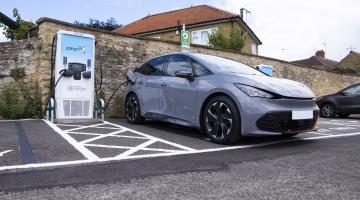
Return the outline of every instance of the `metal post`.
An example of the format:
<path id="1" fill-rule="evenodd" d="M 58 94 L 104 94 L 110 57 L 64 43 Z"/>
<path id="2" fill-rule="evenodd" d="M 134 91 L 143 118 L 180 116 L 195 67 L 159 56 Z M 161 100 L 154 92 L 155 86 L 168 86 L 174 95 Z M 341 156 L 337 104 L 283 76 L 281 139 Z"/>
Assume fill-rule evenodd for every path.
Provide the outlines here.
<path id="1" fill-rule="evenodd" d="M 50 100 L 50 120 L 53 124 L 54 120 L 55 110 L 54 100 L 52 97 Z"/>
<path id="2" fill-rule="evenodd" d="M 105 104 L 103 99 L 100 99 L 101 105 L 101 120 L 104 121 L 104 110 Z"/>

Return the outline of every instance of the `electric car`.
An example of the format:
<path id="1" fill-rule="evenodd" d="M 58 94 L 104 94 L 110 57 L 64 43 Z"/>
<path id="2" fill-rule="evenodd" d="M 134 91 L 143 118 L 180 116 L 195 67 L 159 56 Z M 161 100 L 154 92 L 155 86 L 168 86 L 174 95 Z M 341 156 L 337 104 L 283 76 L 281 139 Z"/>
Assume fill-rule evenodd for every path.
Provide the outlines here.
<path id="1" fill-rule="evenodd" d="M 231 60 L 219 57 L 201 54 L 185 53 L 175 53 L 154 58 L 146 62 L 134 71 L 128 73 L 129 82 L 125 95 L 125 115 L 129 123 L 141 123 L 147 118 L 159 120 L 186 126 L 198 128 L 205 131 L 209 138 L 216 143 L 229 144 L 237 142 L 244 136 L 283 135 L 292 136 L 302 132 L 312 131 L 316 127 L 319 116 L 319 109 L 315 102 L 315 95 L 308 87 L 301 83 L 290 80 L 271 77 L 247 65 Z"/>
<path id="2" fill-rule="evenodd" d="M 333 94 L 328 95 L 320 97 L 317 99 L 317 103 L 320 108 L 321 112 L 321 116 L 326 118 L 331 117 L 336 117 L 337 114 L 341 117 L 347 117 L 351 114 L 360 114 L 360 83 L 357 83 L 342 90 Z"/>

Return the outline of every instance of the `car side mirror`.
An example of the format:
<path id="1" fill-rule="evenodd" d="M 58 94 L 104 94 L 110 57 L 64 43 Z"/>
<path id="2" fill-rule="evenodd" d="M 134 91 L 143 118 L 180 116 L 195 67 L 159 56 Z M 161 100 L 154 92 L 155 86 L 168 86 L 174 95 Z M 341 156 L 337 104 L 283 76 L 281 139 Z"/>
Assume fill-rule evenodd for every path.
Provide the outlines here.
<path id="1" fill-rule="evenodd" d="M 136 78 L 132 70 L 128 70 L 127 73 L 127 77 L 129 81 L 133 84 L 136 82 Z"/>
<path id="2" fill-rule="evenodd" d="M 175 76 L 177 77 L 184 78 L 191 80 L 191 81 L 194 80 L 194 76 L 192 72 L 193 71 L 187 70 L 179 70 L 175 72 Z"/>

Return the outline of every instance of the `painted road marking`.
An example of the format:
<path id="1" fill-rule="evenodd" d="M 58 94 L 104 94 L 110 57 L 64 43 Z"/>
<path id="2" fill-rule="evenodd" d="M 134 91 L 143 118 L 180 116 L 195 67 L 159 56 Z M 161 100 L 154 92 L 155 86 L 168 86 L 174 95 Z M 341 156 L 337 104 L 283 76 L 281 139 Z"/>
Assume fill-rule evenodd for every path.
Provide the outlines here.
<path id="1" fill-rule="evenodd" d="M 61 136 L 73 146 L 86 158 L 89 160 L 99 160 L 99 157 L 82 145 L 81 145 L 74 139 L 64 131 L 62 130 L 54 124 L 49 121 L 45 120 L 44 120 L 47 125 L 49 126 L 56 132 Z"/>
<path id="2" fill-rule="evenodd" d="M 7 151 L 0 152 L 0 157 L 2 157 L 6 154 L 14 151 L 12 150 L 5 150 Z"/>
<path id="3" fill-rule="evenodd" d="M 134 130 L 115 124 L 106 121 L 102 121 L 104 122 L 90 125 L 71 125 L 68 127 L 75 127 L 67 130 L 63 130 L 58 126 L 63 126 L 63 124 L 57 125 L 47 122 L 47 124 L 51 127 L 58 133 L 62 136 L 81 153 L 88 159 L 96 161 L 103 159 L 97 156 L 87 147 L 110 148 L 126 149 L 126 151 L 116 156 L 109 158 L 118 158 L 125 159 L 135 153 L 141 150 L 148 151 L 154 151 L 153 155 L 161 155 L 165 153 L 177 153 L 185 151 L 190 151 L 194 150 L 194 149 L 175 143 L 165 140 Z M 94 144 L 94 142 L 98 141 L 105 138 L 109 138 L 110 137 L 114 137 L 126 139 L 131 139 L 144 140 L 136 146 L 122 146 L 114 145 Z M 149 148 L 150 145 L 155 143 L 158 142 L 175 147 L 180 150 L 172 150 L 157 148 Z M 108 129 L 113 131 L 109 133 L 104 134 L 96 133 L 82 132 L 82 129 L 90 129 L 88 128 Z M 94 137 L 80 141 L 73 139 L 70 134 L 89 135 Z M 125 132 L 130 132 L 136 136 L 120 135 Z M 104 125 L 109 125 L 113 127 L 104 127 Z"/>
<path id="4" fill-rule="evenodd" d="M 165 157 L 178 155 L 193 154 L 224 151 L 229 150 L 243 149 L 250 148 L 266 146 L 284 143 L 300 141 L 326 139 L 338 138 L 355 136 L 360 135 L 360 132 L 353 132 L 355 133 L 350 133 L 338 135 L 319 136 L 304 138 L 295 138 L 287 140 L 270 142 L 259 144 L 250 145 L 234 146 L 218 148 L 214 148 L 199 150 L 184 151 L 180 152 L 179 151 L 171 153 L 154 154 L 144 155 L 138 155 L 123 157 L 103 158 L 96 160 L 84 160 L 68 161 L 62 162 L 42 163 L 22 165 L 4 166 L 0 167 L 0 171 L 19 169 L 29 169 L 49 167 L 54 167 L 74 165 L 79 165 L 87 163 L 101 163 L 111 161 L 127 160 L 144 158 L 161 157 Z"/>

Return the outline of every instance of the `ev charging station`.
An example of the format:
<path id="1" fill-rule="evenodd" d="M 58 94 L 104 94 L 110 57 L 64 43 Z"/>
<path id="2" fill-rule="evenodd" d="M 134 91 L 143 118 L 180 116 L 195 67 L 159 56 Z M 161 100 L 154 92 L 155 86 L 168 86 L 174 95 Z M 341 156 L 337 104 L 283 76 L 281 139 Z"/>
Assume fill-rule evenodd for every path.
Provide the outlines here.
<path id="1" fill-rule="evenodd" d="M 95 63 L 95 37 L 92 35 L 61 30 L 57 33 L 53 43 L 53 48 L 56 52 L 53 52 L 52 61 L 54 63 L 52 68 L 54 76 L 51 79 L 53 87 L 50 96 L 55 98 L 48 102 L 55 102 L 53 106 L 54 106 L 55 113 L 52 118 L 52 120 L 55 115 L 56 121 L 90 120 L 94 118 L 95 81 L 95 73 L 94 69 Z"/>

